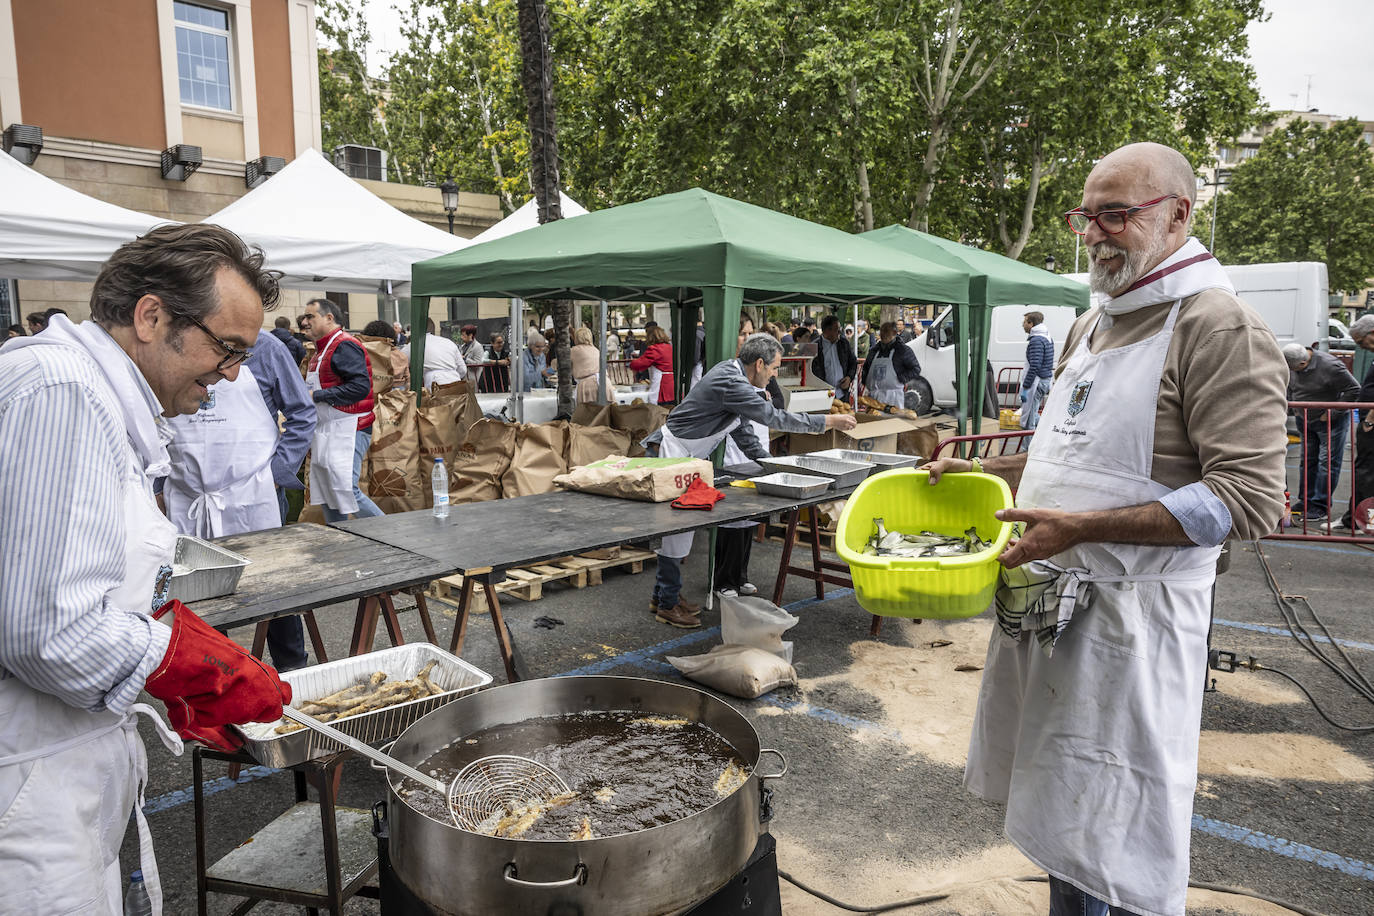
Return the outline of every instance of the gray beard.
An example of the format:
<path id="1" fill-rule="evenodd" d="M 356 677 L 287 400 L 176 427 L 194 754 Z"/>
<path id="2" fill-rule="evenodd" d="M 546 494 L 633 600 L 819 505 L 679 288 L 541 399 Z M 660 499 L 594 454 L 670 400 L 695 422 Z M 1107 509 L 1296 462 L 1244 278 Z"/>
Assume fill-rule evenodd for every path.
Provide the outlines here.
<path id="1" fill-rule="evenodd" d="M 1147 266 L 1157 263 L 1164 251 L 1166 244 L 1166 234 L 1158 232 L 1152 236 L 1149 246 L 1133 251 L 1119 247 L 1109 242 L 1102 242 L 1090 247 L 1090 267 L 1089 274 L 1090 288 L 1095 292 L 1111 295 L 1116 291 L 1125 289 L 1137 281 L 1145 272 Z M 1103 267 L 1096 259 L 1097 254 L 1111 255 L 1124 252 L 1121 265 L 1113 271 Z"/>

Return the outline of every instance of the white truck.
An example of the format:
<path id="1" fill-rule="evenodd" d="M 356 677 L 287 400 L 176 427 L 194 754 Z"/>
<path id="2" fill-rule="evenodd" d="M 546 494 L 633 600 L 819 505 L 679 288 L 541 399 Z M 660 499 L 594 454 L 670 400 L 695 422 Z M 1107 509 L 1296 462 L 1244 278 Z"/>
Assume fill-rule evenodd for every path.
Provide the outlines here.
<path id="1" fill-rule="evenodd" d="M 1281 346 L 1292 341 L 1327 349 L 1329 336 L 1338 332 L 1327 327 L 1328 286 L 1326 265 L 1319 262 L 1291 262 L 1224 267 L 1239 296 L 1258 312 L 1272 330 Z M 988 354 L 994 381 L 1000 377 L 1006 388 L 1003 368 L 1024 366 L 1026 338 L 1021 322 L 1025 311 L 1042 311 L 1058 354 L 1075 316 L 1071 308 L 1010 305 L 993 308 Z M 917 357 L 934 404 L 945 408 L 957 404 L 954 337 L 954 309 L 950 307 L 941 312 L 929 327 L 909 343 Z M 1065 275 L 1087 285 L 1087 273 Z M 918 380 L 907 388 L 924 391 Z"/>

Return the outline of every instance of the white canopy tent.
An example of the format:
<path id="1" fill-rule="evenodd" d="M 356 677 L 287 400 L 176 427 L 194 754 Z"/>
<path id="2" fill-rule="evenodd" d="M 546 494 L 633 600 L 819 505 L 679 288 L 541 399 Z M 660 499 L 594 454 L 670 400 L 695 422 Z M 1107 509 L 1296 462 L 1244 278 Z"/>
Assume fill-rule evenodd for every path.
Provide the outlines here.
<path id="1" fill-rule="evenodd" d="M 7 154 L 0 153 L 0 277 L 19 279 L 93 281 L 103 264 L 118 247 L 169 221 L 107 203 L 74 190 L 18 162 Z"/>
<path id="2" fill-rule="evenodd" d="M 342 292 L 407 294 L 412 263 L 452 252 L 471 244 L 467 239 L 447 233 L 402 213 L 351 179 L 313 149 L 305 151 L 274 176 L 232 204 L 204 219 L 235 231 L 248 242 L 261 246 L 266 254 L 266 266 L 283 272 L 282 285 L 293 288 L 338 290 Z"/>
<path id="3" fill-rule="evenodd" d="M 536 200 L 532 198 L 511 214 L 496 224 L 490 227 L 471 239 L 471 243 L 475 244 L 501 238 L 539 225 Z M 569 218 L 586 214 L 588 211 L 578 203 L 559 191 L 563 218 Z"/>

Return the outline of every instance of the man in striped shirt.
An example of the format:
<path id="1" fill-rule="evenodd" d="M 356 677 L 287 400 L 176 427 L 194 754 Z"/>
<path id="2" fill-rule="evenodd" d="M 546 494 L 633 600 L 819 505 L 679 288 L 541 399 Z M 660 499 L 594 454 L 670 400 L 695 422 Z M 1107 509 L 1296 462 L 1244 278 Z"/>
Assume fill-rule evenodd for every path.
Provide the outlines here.
<path id="1" fill-rule="evenodd" d="M 138 823 L 144 877 L 156 913 L 162 897 L 140 801 L 147 762 L 132 713 L 150 714 L 167 746 L 179 754 L 182 745 L 151 708 L 136 702 L 142 689 L 167 704 L 169 718 L 181 737 L 232 745 L 226 724 L 276 719 L 292 694 L 272 670 L 166 596 L 176 532 L 153 501 L 153 482 L 170 471 L 164 416 L 195 413 L 212 383 L 235 378 L 260 329 L 264 307 L 277 299 L 276 279 L 236 235 L 215 225 L 162 226 L 118 250 L 100 272 L 91 296 L 92 321 L 77 325 L 58 315 L 41 335 L 10 341 L 0 352 L 0 732 L 0 878 L 6 912 L 118 913 L 120 909 L 119 849 L 131 812 Z"/>

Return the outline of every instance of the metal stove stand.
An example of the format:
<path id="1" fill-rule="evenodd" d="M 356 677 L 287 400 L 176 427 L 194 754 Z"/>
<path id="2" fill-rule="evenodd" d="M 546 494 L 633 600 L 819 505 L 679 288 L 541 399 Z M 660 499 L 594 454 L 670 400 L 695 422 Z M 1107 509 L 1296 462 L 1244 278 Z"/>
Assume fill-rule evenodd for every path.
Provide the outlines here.
<path id="1" fill-rule="evenodd" d="M 340 769 L 351 752 L 343 752 L 292 767 L 296 804 L 207 868 L 203 758 L 240 765 L 256 763 L 250 756 L 197 746 L 192 754 L 198 914 L 206 916 L 208 893 L 215 892 L 248 898 L 232 910 L 233 916 L 241 916 L 263 899 L 302 906 L 313 916 L 323 909 L 339 915 L 346 901 L 353 896 L 378 897 L 378 889 L 368 884 L 378 870 L 368 811 L 335 806 Z M 316 788 L 319 801 L 313 802 L 307 798 L 310 784 Z"/>

